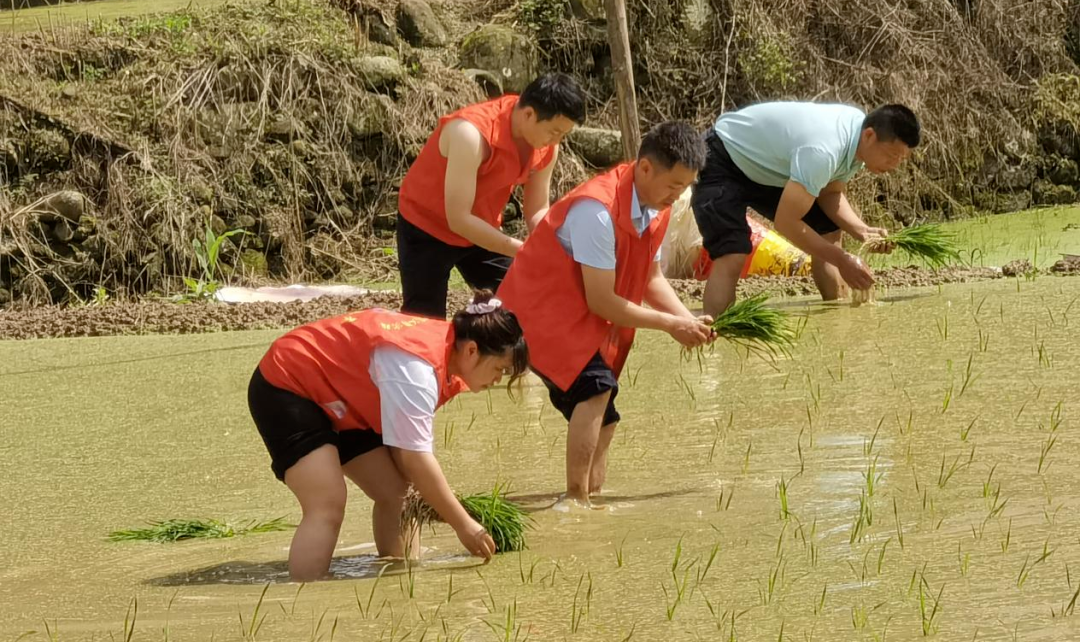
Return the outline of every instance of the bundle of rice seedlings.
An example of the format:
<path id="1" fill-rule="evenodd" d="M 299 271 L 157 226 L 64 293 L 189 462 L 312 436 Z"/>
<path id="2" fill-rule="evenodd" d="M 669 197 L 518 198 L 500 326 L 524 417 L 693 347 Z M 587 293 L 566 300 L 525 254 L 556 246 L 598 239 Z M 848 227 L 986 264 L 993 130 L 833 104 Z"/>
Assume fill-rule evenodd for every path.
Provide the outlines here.
<path id="1" fill-rule="evenodd" d="M 109 536 L 110 541 L 133 541 L 172 542 L 189 539 L 205 539 L 228 538 L 253 533 L 261 533 L 286 530 L 294 526 L 284 522 L 284 518 L 277 518 L 264 522 L 254 521 L 238 525 L 232 525 L 219 520 L 194 520 L 178 519 L 150 522 L 148 528 L 112 531 Z"/>
<path id="2" fill-rule="evenodd" d="M 945 231 L 938 224 L 923 224 L 903 228 L 883 238 L 870 240 L 863 244 L 860 254 L 880 252 L 890 246 L 903 251 L 913 258 L 921 260 L 932 268 L 939 269 L 960 258 L 953 234 Z M 874 288 L 872 287 L 866 290 L 852 290 L 851 297 L 853 306 L 875 302 Z"/>
<path id="3" fill-rule="evenodd" d="M 890 245 L 903 251 L 914 258 L 918 258 L 932 268 L 940 268 L 960 259 L 960 255 L 955 243 L 955 235 L 945 231 L 938 224 L 923 224 L 903 228 L 883 238 L 870 240 L 863 245 L 863 252 L 876 252 Z"/>
<path id="4" fill-rule="evenodd" d="M 769 296 L 763 293 L 735 302 L 716 318 L 711 326 L 717 335 L 727 340 L 756 351 L 766 350 L 771 353 L 786 351 L 794 342 L 794 332 L 789 323 L 789 316 L 785 311 L 765 306 Z"/>
<path id="5" fill-rule="evenodd" d="M 505 499 L 505 488 L 497 485 L 491 493 L 457 497 L 470 516 L 484 527 L 494 540 L 498 553 L 524 550 L 527 546 L 525 539 L 525 531 L 531 527 L 531 518 L 517 505 Z M 402 517 L 403 524 L 414 523 L 418 529 L 444 520 L 431 508 L 415 490 L 410 489 L 406 499 Z"/>

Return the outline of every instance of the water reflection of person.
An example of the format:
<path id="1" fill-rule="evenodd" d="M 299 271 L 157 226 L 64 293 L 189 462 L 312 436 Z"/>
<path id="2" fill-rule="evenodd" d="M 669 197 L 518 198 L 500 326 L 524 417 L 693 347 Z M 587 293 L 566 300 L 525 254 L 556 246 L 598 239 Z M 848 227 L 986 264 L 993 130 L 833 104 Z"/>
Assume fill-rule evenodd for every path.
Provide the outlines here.
<path id="1" fill-rule="evenodd" d="M 301 326 L 275 340 L 252 376 L 248 393 L 250 412 L 271 456 L 273 473 L 296 495 L 303 513 L 289 552 L 289 573 L 295 581 L 315 580 L 327 574 L 344 515 L 347 495 L 345 477 L 353 481 L 374 503 L 372 521 L 378 555 L 398 557 L 418 552 L 417 533 L 404 534 L 400 525 L 404 499 L 409 483 L 455 532 L 470 553 L 489 559 L 496 549 L 492 538 L 459 504 L 433 454 L 433 417 L 436 410 L 462 390 L 481 391 L 509 376 L 509 384 L 522 377 L 528 366 L 528 352 L 518 320 L 488 291 L 483 291 L 449 322 L 376 309 L 357 312 Z"/>
<path id="2" fill-rule="evenodd" d="M 913 111 L 902 105 L 885 105 L 866 115 L 858 108 L 846 105 L 797 102 L 775 102 L 754 105 L 722 114 L 707 134 L 708 156 L 692 198 L 692 206 L 708 257 L 714 262 L 706 284 L 703 300 L 705 314 L 718 315 L 734 302 L 737 282 L 752 246 L 746 215 L 747 207 L 774 221 L 776 230 L 812 258 L 811 273 L 824 301 L 842 297 L 844 282 L 857 290 L 866 290 L 873 285 L 873 274 L 860 258 L 841 249 L 843 231 L 861 243 L 883 237 L 888 231 L 867 225 L 846 198 L 846 185 L 863 167 L 878 175 L 895 170 L 920 143 L 920 125 Z M 880 244 L 878 250 L 891 251 L 889 244 Z"/>
<path id="3" fill-rule="evenodd" d="M 569 422 L 566 459 L 567 498 L 583 502 L 602 489 L 606 474 L 606 456 L 619 416 L 614 403 L 618 390 L 617 380 L 638 327 L 665 331 L 685 347 L 701 346 L 713 337 L 707 319 L 698 319 L 684 306 L 661 272 L 659 251 L 668 222 L 671 205 L 695 179 L 705 160 L 704 142 L 689 125 L 671 122 L 658 126 L 644 137 L 637 162 L 626 163 L 583 184 L 554 204 L 517 256 L 498 294 L 518 316 L 530 347 L 533 368 L 546 384 L 552 403 Z"/>

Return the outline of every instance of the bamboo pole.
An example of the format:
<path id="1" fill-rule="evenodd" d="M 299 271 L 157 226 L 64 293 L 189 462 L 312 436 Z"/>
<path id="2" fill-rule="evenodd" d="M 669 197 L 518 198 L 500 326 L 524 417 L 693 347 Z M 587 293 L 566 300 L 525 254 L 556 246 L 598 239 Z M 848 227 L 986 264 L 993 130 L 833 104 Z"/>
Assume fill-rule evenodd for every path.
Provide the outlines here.
<path id="1" fill-rule="evenodd" d="M 637 157 L 640 141 L 640 134 L 626 14 L 625 0 L 605 0 L 605 8 L 609 41 L 611 50 L 613 70 L 615 76 L 624 156 L 627 161 Z"/>

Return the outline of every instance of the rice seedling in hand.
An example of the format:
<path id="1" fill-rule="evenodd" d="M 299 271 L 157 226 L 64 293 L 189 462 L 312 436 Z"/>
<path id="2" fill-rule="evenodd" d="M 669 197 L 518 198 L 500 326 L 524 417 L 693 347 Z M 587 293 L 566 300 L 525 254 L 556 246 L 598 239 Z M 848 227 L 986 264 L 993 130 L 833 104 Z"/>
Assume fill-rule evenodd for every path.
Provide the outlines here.
<path id="1" fill-rule="evenodd" d="M 913 258 L 921 260 L 929 267 L 939 269 L 960 260 L 960 254 L 955 242 L 955 237 L 952 233 L 944 231 L 938 224 L 923 224 L 903 228 L 885 237 L 871 239 L 863 244 L 859 254 L 878 253 L 888 251 L 893 248 L 901 250 Z M 873 288 L 866 290 L 853 290 L 851 294 L 852 304 L 856 306 L 875 301 Z"/>
<path id="2" fill-rule="evenodd" d="M 457 497 L 468 514 L 485 528 L 496 544 L 496 551 L 500 553 L 519 551 L 526 548 L 525 531 L 531 528 L 531 518 L 517 505 L 505 499 L 505 489 L 501 486 L 496 486 L 491 493 Z M 431 508 L 415 490 L 411 489 L 406 497 L 402 518 L 404 525 L 413 521 L 418 529 L 442 521 L 438 514 Z"/>
<path id="3" fill-rule="evenodd" d="M 961 258 L 955 242 L 955 235 L 945 231 L 938 224 L 924 224 L 902 228 L 886 237 L 871 239 L 863 245 L 862 252 L 879 252 L 891 246 L 896 248 L 934 268 L 941 268 Z"/>
<path id="4" fill-rule="evenodd" d="M 128 541 L 137 540 L 157 542 L 172 542 L 189 539 L 205 539 L 228 538 L 253 533 L 262 533 L 286 530 L 295 526 L 284 522 L 284 518 L 278 518 L 264 522 L 253 521 L 236 525 L 232 525 L 219 520 L 197 520 L 178 519 L 150 522 L 148 528 L 112 531 L 109 536 L 110 541 Z"/>
<path id="5" fill-rule="evenodd" d="M 789 322 L 789 314 L 783 311 L 765 306 L 769 296 L 763 293 L 736 302 L 715 318 L 712 328 L 720 337 L 751 350 L 768 352 L 774 354 L 778 351 L 785 352 L 794 343 L 794 331 Z"/>

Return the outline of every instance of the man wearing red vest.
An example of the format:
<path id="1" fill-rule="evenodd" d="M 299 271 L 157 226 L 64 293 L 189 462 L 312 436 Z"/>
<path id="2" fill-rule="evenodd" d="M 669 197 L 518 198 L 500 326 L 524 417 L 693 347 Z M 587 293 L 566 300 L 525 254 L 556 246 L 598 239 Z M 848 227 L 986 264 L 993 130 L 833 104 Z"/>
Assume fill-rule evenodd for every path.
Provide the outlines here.
<path id="1" fill-rule="evenodd" d="M 501 232 L 502 214 L 516 185 L 523 185 L 523 216 L 531 231 L 549 206 L 551 178 L 561 139 L 584 119 L 584 94 L 575 81 L 564 74 L 549 74 L 534 80 L 520 96 L 510 95 L 464 108 L 443 118 L 405 177 L 400 190 L 397 238 L 404 312 L 444 319 L 450 270 L 456 267 L 469 285 L 478 289 L 496 289 L 523 242 Z"/>
<path id="2" fill-rule="evenodd" d="M 619 416 L 614 406 L 619 376 L 637 328 L 664 330 L 685 347 L 697 347 L 713 339 L 708 318 L 698 319 L 684 306 L 661 272 L 658 253 L 669 221 L 670 206 L 695 179 L 705 160 L 706 149 L 701 138 L 689 124 L 670 122 L 658 126 L 643 138 L 637 161 L 624 164 L 581 185 L 552 206 L 515 259 L 498 293 L 505 306 L 517 315 L 530 349 L 531 366 L 548 387 L 552 403 L 569 421 L 566 462 L 567 498 L 587 504 L 589 495 L 600 491 L 606 475 L 606 456 Z"/>

